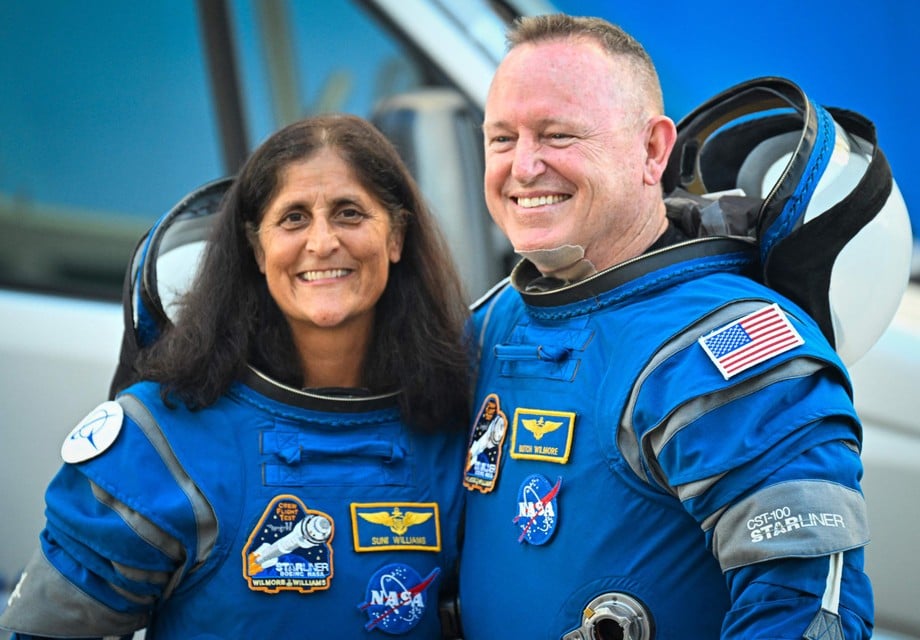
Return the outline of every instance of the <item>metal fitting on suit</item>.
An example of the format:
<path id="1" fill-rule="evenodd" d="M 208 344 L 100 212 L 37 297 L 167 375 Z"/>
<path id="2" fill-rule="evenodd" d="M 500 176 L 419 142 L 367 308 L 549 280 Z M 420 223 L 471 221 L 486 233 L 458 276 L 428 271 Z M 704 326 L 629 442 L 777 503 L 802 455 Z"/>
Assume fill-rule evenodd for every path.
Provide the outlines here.
<path id="1" fill-rule="evenodd" d="M 651 616 L 640 601 L 626 594 L 613 592 L 604 594 L 593 599 L 584 609 L 581 624 L 578 628 L 564 635 L 562 640 L 651 640 L 653 636 L 653 624 Z"/>

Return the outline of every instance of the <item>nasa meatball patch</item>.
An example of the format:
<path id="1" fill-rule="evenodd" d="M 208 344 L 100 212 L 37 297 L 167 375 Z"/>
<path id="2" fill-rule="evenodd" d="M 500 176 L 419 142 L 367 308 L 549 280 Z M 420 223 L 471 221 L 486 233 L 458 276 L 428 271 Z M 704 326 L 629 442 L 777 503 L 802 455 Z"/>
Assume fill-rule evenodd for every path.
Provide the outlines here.
<path id="1" fill-rule="evenodd" d="M 512 521 L 518 528 L 520 532 L 518 539 L 519 544 L 525 542 L 535 545 L 541 545 L 547 543 L 555 532 L 558 522 L 558 505 L 557 498 L 562 479 L 558 478 L 555 484 L 551 484 L 547 478 L 539 474 L 533 474 L 524 479 L 517 496 L 517 514 Z"/>
<path id="2" fill-rule="evenodd" d="M 369 616 L 364 628 L 369 631 L 377 629 L 386 633 L 395 635 L 407 633 L 418 624 L 429 605 L 428 589 L 440 573 L 440 569 L 436 567 L 424 578 L 411 566 L 399 563 L 385 565 L 369 579 L 366 592 L 366 600 L 357 607 Z"/>

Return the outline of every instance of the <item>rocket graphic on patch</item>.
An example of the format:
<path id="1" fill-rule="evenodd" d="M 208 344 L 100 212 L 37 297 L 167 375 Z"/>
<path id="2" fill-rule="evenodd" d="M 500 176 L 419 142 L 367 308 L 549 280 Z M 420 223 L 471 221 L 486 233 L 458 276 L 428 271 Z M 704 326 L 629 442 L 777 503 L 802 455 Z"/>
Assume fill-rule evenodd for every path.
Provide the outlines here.
<path id="1" fill-rule="evenodd" d="M 469 489 L 487 493 L 493 490 L 497 482 L 501 461 L 503 444 L 507 433 L 507 418 L 501 409 L 499 397 L 494 393 L 486 396 L 477 416 L 471 433 L 463 485 Z"/>
<path id="2" fill-rule="evenodd" d="M 308 509 L 300 499 L 292 495 L 280 495 L 275 497 L 265 510 L 242 551 L 243 559 L 243 574 L 252 590 L 275 594 L 284 590 L 306 593 L 329 589 L 333 573 L 332 550 L 333 520 L 323 512 Z"/>

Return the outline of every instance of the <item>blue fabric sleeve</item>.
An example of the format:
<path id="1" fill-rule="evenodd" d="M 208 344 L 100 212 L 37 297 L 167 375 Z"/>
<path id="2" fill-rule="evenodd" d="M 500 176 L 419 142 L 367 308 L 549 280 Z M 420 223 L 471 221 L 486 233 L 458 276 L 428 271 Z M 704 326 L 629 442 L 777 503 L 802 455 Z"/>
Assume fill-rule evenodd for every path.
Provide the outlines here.
<path id="1" fill-rule="evenodd" d="M 46 495 L 46 527 L 41 536 L 41 544 L 46 556 L 62 573 L 109 607 L 123 611 L 137 610 L 139 601 L 150 600 L 161 594 L 170 574 L 177 570 L 178 558 L 172 558 L 129 524 L 120 513 L 100 500 L 101 492 L 75 467 L 68 465 L 63 468 L 52 482 Z M 120 593 L 133 594 L 133 602 Z"/>
<path id="2" fill-rule="evenodd" d="M 803 633 L 819 610 L 826 581 L 828 566 L 828 557 L 777 560 L 749 566 L 728 572 L 726 578 L 731 593 L 732 607 L 725 618 L 721 640 L 801 640 Z M 844 569 L 838 613 L 846 640 L 863 640 L 871 637 L 873 625 L 873 598 L 871 585 L 863 569 L 863 549 L 855 549 L 844 553 Z"/>
<path id="3" fill-rule="evenodd" d="M 722 639 L 800 639 L 820 611 L 827 586 L 831 554 L 843 551 L 844 559 L 838 615 L 846 640 L 870 638 L 874 615 L 871 583 L 863 571 L 863 546 L 869 541 L 868 520 L 861 490 L 861 428 L 845 383 L 835 367 L 815 366 L 819 359 L 790 359 L 756 376 L 727 382 L 697 402 L 689 391 L 683 410 L 670 412 L 657 439 L 649 439 L 645 451 L 652 466 L 704 530 L 708 544 L 723 568 L 733 603 L 724 621 Z M 651 407 L 649 393 L 639 407 Z M 679 397 L 680 387 L 675 385 L 672 398 Z"/>
<path id="4" fill-rule="evenodd" d="M 144 496 L 111 495 L 92 478 L 104 479 L 109 486 L 117 486 L 117 476 L 124 470 L 112 463 L 119 451 L 114 451 L 111 457 L 107 456 L 84 465 L 65 465 L 50 484 L 46 496 L 46 527 L 40 539 L 46 556 L 66 577 L 105 605 L 119 611 L 135 611 L 151 603 L 162 594 L 172 576 L 184 563 L 187 552 L 172 536 L 156 523 L 167 517 L 165 513 L 155 511 L 159 503 Z M 167 484 L 156 483 L 157 490 L 164 493 L 169 491 Z M 151 469 L 149 463 L 138 468 Z"/>
<path id="5" fill-rule="evenodd" d="M 12 601 L 3 614 L 2 623 L 18 633 L 44 637 L 116 637 L 146 625 L 151 611 L 177 584 L 186 570 L 196 536 L 192 507 L 149 440 L 131 419 L 126 418 L 114 443 L 98 456 L 75 464 L 64 464 L 46 489 L 46 525 L 39 537 L 40 550 L 25 568 L 19 587 L 21 596 Z"/>
<path id="6" fill-rule="evenodd" d="M 817 422 L 791 442 L 798 450 L 782 446 L 782 457 L 770 451 L 720 479 L 710 490 L 714 494 L 734 497 L 711 517 L 708 510 L 699 510 L 695 500 L 688 500 L 685 505 L 701 524 L 714 553 L 725 570 L 771 558 L 820 556 L 865 545 L 868 541 L 868 517 L 859 481 L 862 474 L 862 464 L 854 445 L 843 439 L 849 426 L 830 420 Z"/>
<path id="7" fill-rule="evenodd" d="M 725 619 L 722 639 L 800 639 L 820 609 L 828 578 L 829 558 L 815 549 L 816 541 L 831 540 L 834 545 L 852 545 L 845 551 L 838 613 L 846 640 L 859 640 L 870 637 L 874 619 L 873 595 L 870 580 L 864 572 L 864 550 L 859 542 L 839 543 L 833 536 L 838 533 L 855 537 L 855 530 L 867 530 L 865 509 L 853 511 L 845 522 L 849 535 L 839 525 L 826 530 L 819 526 L 810 527 L 817 536 L 793 538 L 800 532 L 779 526 L 784 535 L 790 535 L 790 541 L 782 548 L 788 556 L 739 566 L 726 571 L 726 579 L 731 595 L 732 607 Z M 806 492 L 811 488 L 825 486 L 858 493 L 862 466 L 852 441 L 841 440 L 850 425 L 827 421 L 818 422 L 799 443 L 805 449 L 774 470 L 745 497 L 751 499 L 774 488 L 789 485 Z M 735 535 L 748 536 L 752 527 L 736 527 Z M 842 511 L 839 505 L 827 504 L 825 512 Z"/>

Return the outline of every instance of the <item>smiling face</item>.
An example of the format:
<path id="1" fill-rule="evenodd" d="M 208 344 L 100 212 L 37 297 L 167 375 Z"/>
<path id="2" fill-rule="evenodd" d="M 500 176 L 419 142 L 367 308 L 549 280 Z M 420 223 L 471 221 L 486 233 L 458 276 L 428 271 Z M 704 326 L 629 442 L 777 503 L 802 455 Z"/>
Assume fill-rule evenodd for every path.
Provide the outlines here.
<path id="1" fill-rule="evenodd" d="M 492 217 L 519 252 L 551 250 L 571 244 L 584 249 L 586 258 L 599 270 L 640 253 L 663 231 L 663 208 L 656 205 L 648 188 L 661 177 L 652 175 L 657 168 L 650 166 L 649 144 L 659 118 L 652 115 L 642 99 L 627 62 L 615 59 L 586 39 L 560 39 L 519 45 L 511 50 L 496 72 L 486 103 L 484 129 L 486 159 L 485 198 Z"/>
<path id="2" fill-rule="evenodd" d="M 368 336 L 373 324 L 374 309 L 387 284 L 390 264 L 400 261 L 403 233 L 393 230 L 390 214 L 357 180 L 350 168 L 334 150 L 326 148 L 307 159 L 289 164 L 281 172 L 277 193 L 268 205 L 261 220 L 255 241 L 255 254 L 260 271 L 265 275 L 269 291 L 296 335 L 304 331 L 347 328 Z"/>

